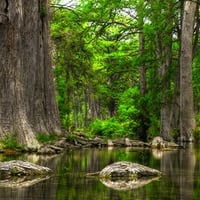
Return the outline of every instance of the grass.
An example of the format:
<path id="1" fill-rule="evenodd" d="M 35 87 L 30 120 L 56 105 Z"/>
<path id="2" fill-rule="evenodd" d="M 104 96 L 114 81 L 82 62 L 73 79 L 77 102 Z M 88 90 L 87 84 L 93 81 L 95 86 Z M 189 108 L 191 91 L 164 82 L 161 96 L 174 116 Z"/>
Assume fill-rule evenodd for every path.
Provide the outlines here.
<path id="1" fill-rule="evenodd" d="M 39 133 L 36 135 L 36 140 L 37 138 L 38 142 L 43 144 L 51 142 L 55 142 L 57 139 L 57 135 L 53 134 L 47 134 Z"/>
<path id="2" fill-rule="evenodd" d="M 0 148 L 3 149 L 17 150 L 21 150 L 22 151 L 24 149 L 22 145 L 21 145 L 17 142 L 17 138 L 16 135 L 11 135 L 13 136 L 7 135 L 2 139 L 0 141 Z"/>

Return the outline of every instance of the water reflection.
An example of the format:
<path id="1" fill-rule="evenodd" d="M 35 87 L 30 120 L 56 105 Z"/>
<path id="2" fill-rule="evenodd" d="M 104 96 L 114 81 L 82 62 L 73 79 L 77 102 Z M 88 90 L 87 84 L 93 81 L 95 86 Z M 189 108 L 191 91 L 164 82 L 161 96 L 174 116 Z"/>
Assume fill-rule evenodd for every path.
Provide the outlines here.
<path id="1" fill-rule="evenodd" d="M 126 180 L 122 179 L 115 181 L 108 179 L 100 179 L 101 182 L 106 186 L 112 189 L 117 190 L 123 191 L 136 189 L 144 186 L 145 185 L 146 185 L 155 180 L 157 180 L 161 177 L 144 177 L 146 178 L 142 178 L 134 180 Z"/>
<path id="2" fill-rule="evenodd" d="M 188 200 L 193 199 L 193 190 L 194 176 L 195 164 L 196 160 L 194 151 L 193 144 L 188 144 L 186 148 L 182 149 L 177 152 L 165 152 L 161 158 L 161 162 L 160 167 L 161 165 L 161 170 L 167 178 L 165 178 L 169 181 L 164 181 L 165 185 L 165 187 L 169 190 L 173 187 L 173 188 L 177 188 L 173 195 L 174 195 L 175 199 Z"/>
<path id="3" fill-rule="evenodd" d="M 48 179 L 28 187 L 12 188 L 8 188 L 0 187 L 0 199 L 9 200 L 74 200 L 122 200 L 131 200 L 135 199 L 142 200 L 159 200 L 166 199 L 189 200 L 193 199 L 194 200 L 199 198 L 200 190 L 198 178 L 200 175 L 200 168 L 199 166 L 200 156 L 195 156 L 200 154 L 199 148 L 195 149 L 191 144 L 187 148 L 173 151 L 166 151 L 168 152 L 134 149 L 86 149 L 69 151 L 61 155 L 51 157 L 47 156 L 27 155 L 19 156 L 18 159 L 25 160 L 48 167 L 54 170 L 55 174 Z M 127 191 L 118 191 L 108 187 L 97 179 L 92 179 L 84 177 L 86 173 L 99 171 L 109 164 L 123 160 L 135 162 L 160 170 L 164 175 L 159 179 L 139 188 L 131 188 Z"/>

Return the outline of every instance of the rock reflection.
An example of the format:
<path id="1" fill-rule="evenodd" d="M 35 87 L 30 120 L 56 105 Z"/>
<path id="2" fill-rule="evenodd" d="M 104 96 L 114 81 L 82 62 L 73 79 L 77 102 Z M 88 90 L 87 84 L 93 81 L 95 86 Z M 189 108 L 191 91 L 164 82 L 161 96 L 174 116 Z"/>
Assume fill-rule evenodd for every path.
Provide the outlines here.
<path id="1" fill-rule="evenodd" d="M 115 190 L 126 191 L 126 190 L 130 190 L 142 187 L 145 185 L 149 184 L 151 182 L 159 179 L 161 177 L 156 177 L 152 178 L 148 177 L 148 178 L 146 177 L 144 178 L 142 178 L 134 180 L 126 180 L 120 179 L 122 180 L 117 180 L 113 181 L 115 180 L 104 179 L 100 179 L 101 182 L 106 186 Z"/>
<path id="2" fill-rule="evenodd" d="M 32 180 L 28 180 L 25 178 L 16 178 L 12 180 L 4 180 L 0 181 L 0 187 L 11 188 L 16 188 L 29 187 L 35 184 L 48 179 L 51 177 L 49 176 L 45 176 L 47 177 L 39 177 Z"/>
<path id="3" fill-rule="evenodd" d="M 16 179 L 8 183 L 6 180 L 2 181 L 0 181 L 0 199 L 9 200 L 36 200 L 34 199 L 43 200 L 55 200 L 56 193 L 56 189 L 55 184 L 58 180 L 58 177 L 53 175 L 54 176 L 49 177 L 49 176 L 37 178 L 33 180 L 30 180 Z M 49 167 L 50 168 L 56 173 L 56 169 L 59 164 L 61 163 L 62 159 L 62 155 L 56 156 L 45 156 L 33 154 L 23 154 L 25 155 L 21 156 L 17 158 L 20 159 L 35 163 L 40 165 Z"/>

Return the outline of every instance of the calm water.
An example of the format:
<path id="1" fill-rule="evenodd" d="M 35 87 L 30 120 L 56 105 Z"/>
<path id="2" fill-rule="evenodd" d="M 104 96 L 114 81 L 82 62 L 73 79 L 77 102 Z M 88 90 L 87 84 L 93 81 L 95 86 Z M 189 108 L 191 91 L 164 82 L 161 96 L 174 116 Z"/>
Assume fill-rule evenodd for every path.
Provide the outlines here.
<path id="1" fill-rule="evenodd" d="M 200 148 L 190 146 L 188 148 L 176 151 L 169 151 L 165 152 L 145 150 L 123 149 L 87 149 L 70 151 L 58 156 L 49 157 L 49 156 L 25 155 L 17 158 L 34 162 L 41 165 L 50 167 L 54 170 L 55 175 L 31 186 L 9 187 L 0 186 L 0 199 L 5 200 L 152 200 L 165 200 L 192 200 L 199 199 L 200 193 Z M 160 179 L 151 182 L 141 187 L 124 191 L 117 190 L 106 186 L 100 180 L 93 178 L 86 178 L 84 173 L 99 171 L 107 165 L 116 161 L 120 161 L 122 160 L 137 162 L 162 171 L 163 175 Z M 1 156 L 0 159 L 3 160 L 11 159 L 13 158 Z"/>

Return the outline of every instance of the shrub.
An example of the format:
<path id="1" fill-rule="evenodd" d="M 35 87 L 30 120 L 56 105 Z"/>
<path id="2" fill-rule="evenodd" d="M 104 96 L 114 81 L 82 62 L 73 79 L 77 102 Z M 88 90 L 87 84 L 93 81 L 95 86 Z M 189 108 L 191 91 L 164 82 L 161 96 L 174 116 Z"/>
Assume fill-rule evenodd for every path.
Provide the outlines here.
<path id="1" fill-rule="evenodd" d="M 138 88 L 129 88 L 122 94 L 119 100 L 119 103 L 117 113 L 117 118 L 120 123 L 123 127 L 123 128 L 127 135 L 128 134 L 133 134 L 136 130 L 139 124 L 138 119 L 139 113 L 138 104 L 137 100 L 138 101 L 139 92 Z"/>
<path id="2" fill-rule="evenodd" d="M 113 137 L 120 136 L 124 135 L 125 132 L 124 132 L 123 128 L 119 122 L 114 118 L 109 118 L 111 119 L 104 120 L 100 120 L 98 119 L 91 123 L 88 129 L 90 136 L 94 136 L 96 135 L 108 137 Z"/>
<path id="3" fill-rule="evenodd" d="M 36 136 L 36 137 L 38 141 L 38 142 L 43 143 L 53 142 L 57 140 L 57 136 L 54 134 L 48 134 L 38 133 Z"/>
<path id="4" fill-rule="evenodd" d="M 158 136 L 160 132 L 160 121 L 155 115 L 151 115 L 150 118 L 150 126 L 148 130 L 148 139 L 150 140 L 156 136 Z"/>
<path id="5" fill-rule="evenodd" d="M 7 135 L 0 141 L 1 145 L 0 146 L 5 149 L 11 149 L 15 150 L 13 149 L 23 150 L 24 148 L 19 144 L 18 144 L 16 135 Z"/>

